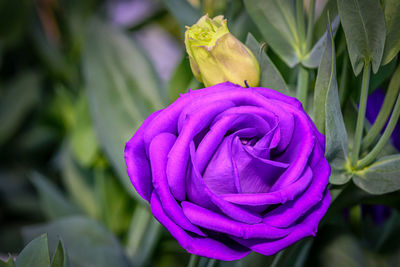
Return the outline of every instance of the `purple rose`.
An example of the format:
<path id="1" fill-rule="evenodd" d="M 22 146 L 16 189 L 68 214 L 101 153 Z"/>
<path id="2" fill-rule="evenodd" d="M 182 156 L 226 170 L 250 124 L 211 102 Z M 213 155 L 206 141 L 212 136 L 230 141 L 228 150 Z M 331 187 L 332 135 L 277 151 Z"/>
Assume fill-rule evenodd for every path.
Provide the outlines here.
<path id="1" fill-rule="evenodd" d="M 327 189 L 330 168 L 324 156 L 324 136 L 319 133 L 298 100 L 267 88 L 244 88 L 228 82 L 186 93 L 168 107 L 149 116 L 126 145 L 125 156 L 128 173 L 137 192 L 150 203 L 152 212 L 158 221 L 165 226 L 182 247 L 192 254 L 223 260 L 234 260 L 242 258 L 252 251 L 267 255 L 272 255 L 306 236 L 315 235 L 319 222 L 326 212 L 330 203 L 330 195 Z"/>
<path id="2" fill-rule="evenodd" d="M 385 91 L 381 89 L 378 89 L 368 96 L 367 104 L 366 117 L 368 121 L 372 124 L 374 123 L 376 119 L 383 104 L 385 97 Z M 392 134 L 391 139 L 393 145 L 399 152 L 400 150 L 400 124 L 398 123 L 395 127 Z M 383 132 L 386 127 L 381 131 Z"/>

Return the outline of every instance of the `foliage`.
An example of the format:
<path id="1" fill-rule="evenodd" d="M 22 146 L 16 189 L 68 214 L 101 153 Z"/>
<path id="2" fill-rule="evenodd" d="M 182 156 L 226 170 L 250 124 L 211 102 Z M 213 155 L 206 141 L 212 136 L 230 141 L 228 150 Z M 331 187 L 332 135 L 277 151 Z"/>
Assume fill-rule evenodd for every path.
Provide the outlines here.
<path id="1" fill-rule="evenodd" d="M 399 152 L 388 142 L 400 111 L 399 81 L 400 5 L 398 0 L 315 0 L 303 1 L 253 0 L 191 1 L 184 0 L 138 1 L 147 6 L 147 12 L 138 15 L 138 6 L 124 7 L 129 1 L 97 0 L 8 1 L 0 0 L 0 256 L 0 266 L 185 266 L 190 257 L 152 217 L 148 206 L 138 198 L 126 173 L 123 157 L 124 145 L 147 115 L 164 107 L 190 88 L 197 89 L 203 87 L 193 77 L 183 45 L 184 26 L 193 24 L 206 12 L 225 15 L 232 33 L 248 46 L 258 60 L 261 70 L 261 85 L 299 98 L 319 129 L 326 137 L 326 154 L 332 169 L 330 190 L 333 202 L 315 238 L 303 240 L 274 256 L 266 257 L 254 253 L 239 261 L 228 263 L 200 259 L 200 265 L 235 266 L 377 266 L 397 266 L 399 262 L 400 186 Z M 162 79 L 154 56 L 165 62 L 172 61 L 170 55 L 159 52 L 156 45 L 163 46 L 168 40 L 143 41 L 152 28 L 160 30 L 172 39 L 179 58 L 167 80 Z M 377 124 L 364 122 L 367 96 L 377 88 L 386 89 L 388 97 Z M 374 205 L 384 205 L 391 210 L 384 223 L 377 223 L 363 210 Z M 123 10 L 135 18 L 129 22 L 122 21 Z"/>

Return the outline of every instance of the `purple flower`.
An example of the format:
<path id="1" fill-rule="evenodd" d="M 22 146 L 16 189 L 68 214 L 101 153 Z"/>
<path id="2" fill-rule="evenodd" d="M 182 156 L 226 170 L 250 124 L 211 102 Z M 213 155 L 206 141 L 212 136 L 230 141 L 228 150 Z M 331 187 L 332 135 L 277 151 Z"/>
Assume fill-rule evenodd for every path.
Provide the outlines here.
<path id="1" fill-rule="evenodd" d="M 378 89 L 368 96 L 367 104 L 366 117 L 368 121 L 372 124 L 374 123 L 376 119 L 383 104 L 385 97 L 385 91 L 381 89 Z M 395 127 L 391 137 L 391 140 L 394 147 L 399 151 L 400 151 L 400 127 L 399 122 Z"/>
<path id="2" fill-rule="evenodd" d="M 315 235 L 319 222 L 326 212 L 330 203 L 330 195 L 327 189 L 330 168 L 324 156 L 324 136 L 319 133 L 298 100 L 267 88 L 244 88 L 228 82 L 186 93 L 168 107 L 149 116 L 126 145 L 125 156 L 128 173 L 137 192 L 150 203 L 153 214 L 189 253 L 222 260 L 234 260 L 242 258 L 252 251 L 267 255 L 272 255 L 306 236 Z"/>

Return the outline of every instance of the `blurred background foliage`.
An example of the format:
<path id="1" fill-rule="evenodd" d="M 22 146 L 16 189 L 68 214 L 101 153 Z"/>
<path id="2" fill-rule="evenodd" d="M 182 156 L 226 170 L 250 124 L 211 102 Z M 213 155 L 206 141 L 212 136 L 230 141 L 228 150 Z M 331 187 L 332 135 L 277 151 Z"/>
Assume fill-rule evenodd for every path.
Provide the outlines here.
<path id="1" fill-rule="evenodd" d="M 186 266 L 189 256 L 168 233 L 153 219 L 148 206 L 137 195 L 126 174 L 123 156 L 124 145 L 146 116 L 170 103 L 189 88 L 196 89 L 202 86 L 193 78 L 183 44 L 184 26 L 193 24 L 203 14 L 207 13 L 211 16 L 222 14 L 227 18 L 230 31 L 249 46 L 263 66 L 262 81 L 266 87 L 275 87 L 293 95 L 301 68 L 309 68 L 309 87 L 314 88 L 324 43 L 317 41 L 326 38 L 326 23 L 329 10 L 335 40 L 337 72 L 340 100 L 348 132 L 354 132 L 356 108 L 358 101 L 361 75 L 355 76 L 352 72 L 343 29 L 336 18 L 338 12 L 335 0 L 316 0 L 314 32 L 311 41 L 306 41 L 302 22 L 309 16 L 308 1 L 286 1 L 301 9 L 296 18 L 286 18 L 299 29 L 298 34 L 277 38 L 274 31 L 291 32 L 275 12 L 280 7 L 271 1 L 271 10 L 257 9 L 256 1 L 224 0 L 34 0 L 0 0 L 0 258 L 7 261 L 9 252 L 13 257 L 21 253 L 16 266 L 27 266 L 30 254 L 39 254 L 48 259 L 51 254 L 55 266 Z M 399 191 L 378 196 L 370 195 L 350 183 L 345 189 L 333 185 L 331 193 L 341 192 L 322 223 L 316 238 L 303 240 L 275 256 L 267 257 L 253 253 L 244 259 L 230 263 L 201 260 L 200 266 L 216 264 L 220 266 L 276 266 L 400 266 L 400 200 Z M 387 87 L 398 62 L 396 48 L 385 58 L 387 64 L 371 75 L 370 90 Z M 265 53 L 260 46 L 271 33 Z M 292 47 L 294 35 L 304 46 Z M 50 266 L 47 260 L 33 266 Z M 23 251 L 24 245 L 35 238 Z"/>

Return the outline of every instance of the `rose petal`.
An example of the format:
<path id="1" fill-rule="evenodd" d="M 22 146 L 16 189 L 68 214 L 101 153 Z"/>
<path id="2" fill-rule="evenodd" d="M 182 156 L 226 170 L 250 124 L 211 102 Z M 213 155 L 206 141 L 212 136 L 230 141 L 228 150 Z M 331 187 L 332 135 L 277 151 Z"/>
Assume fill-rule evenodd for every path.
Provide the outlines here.
<path id="1" fill-rule="evenodd" d="M 145 120 L 130 140 L 126 143 L 125 148 L 124 156 L 127 167 L 127 171 L 131 181 L 136 190 L 141 197 L 150 202 L 151 193 L 153 189 L 152 183 L 150 166 L 148 160 L 146 152 L 145 145 L 143 140 L 143 136 L 147 127 L 153 119 L 163 111 L 161 110 L 153 113 Z"/>
<path id="2" fill-rule="evenodd" d="M 313 172 L 313 181 L 306 191 L 301 195 L 292 201 L 284 204 L 269 212 L 264 218 L 264 222 L 277 227 L 287 227 L 292 224 L 315 205 L 323 198 L 322 194 L 328 183 L 330 172 L 330 168 L 328 162 L 323 156 L 323 152 L 318 144 L 314 150 L 313 157 L 320 160 L 315 160 L 316 162 L 310 166 Z M 311 158 L 310 161 L 314 161 Z"/>
<path id="3" fill-rule="evenodd" d="M 289 145 L 284 153 L 278 157 L 273 158 L 277 161 L 282 162 L 290 162 L 290 167 L 286 170 L 272 187 L 271 191 L 279 190 L 279 188 L 287 186 L 297 180 L 303 171 L 307 163 L 309 157 L 313 150 L 316 138 L 308 120 L 303 114 L 293 108 L 285 107 L 289 112 L 292 111 L 295 119 L 294 121 L 296 131 L 293 135 Z"/>
<path id="4" fill-rule="evenodd" d="M 258 253 L 265 255 L 272 255 L 294 243 L 303 238 L 311 235 L 315 235 L 319 223 L 322 218 L 325 214 L 329 206 L 331 198 L 328 190 L 326 190 L 322 201 L 312 208 L 305 217 L 304 220 L 295 225 L 294 230 L 290 234 L 283 238 L 279 239 L 241 239 L 233 237 L 231 238 Z"/>
<path id="5" fill-rule="evenodd" d="M 225 201 L 215 194 L 207 187 L 202 178 L 196 165 L 196 157 L 193 142 L 190 146 L 190 153 L 192 166 L 189 187 L 190 185 L 190 190 L 188 192 L 188 198 L 190 201 L 208 209 L 215 210 L 215 206 L 217 208 L 228 216 L 235 220 L 246 223 L 253 224 L 261 222 L 262 220 L 261 216 L 253 212 L 233 204 Z"/>
<path id="6" fill-rule="evenodd" d="M 176 224 L 184 229 L 205 237 L 205 234 L 198 228 L 193 225 L 189 221 L 184 215 L 181 208 L 171 194 L 168 186 L 166 174 L 166 170 L 167 158 L 169 152 L 175 142 L 176 138 L 177 137 L 170 133 L 161 133 L 154 138 L 150 145 L 149 152 L 149 156 L 150 160 L 154 187 L 159 197 L 163 207 L 164 211 Z"/>
<path id="7" fill-rule="evenodd" d="M 185 215 L 192 223 L 197 225 L 203 228 L 221 233 L 225 233 L 233 236 L 246 239 L 253 238 L 281 238 L 289 234 L 292 231 L 289 229 L 282 229 L 273 227 L 263 223 L 251 225 L 235 221 L 225 216 L 209 210 L 189 202 L 185 201 L 182 204 L 182 208 Z"/>
<path id="8" fill-rule="evenodd" d="M 210 258 L 214 258 L 220 260 L 230 261 L 239 259 L 244 257 L 250 253 L 250 250 L 232 241 L 224 243 L 218 241 L 212 238 L 199 237 L 191 236 L 181 228 L 174 223 L 165 213 L 163 209 L 157 194 L 153 192 L 150 203 L 152 212 L 156 219 L 163 225 L 164 225 L 171 234 L 179 243 L 182 247 L 186 249 L 189 253 Z"/>
<path id="9" fill-rule="evenodd" d="M 221 198 L 225 200 L 236 204 L 252 206 L 257 206 L 269 204 L 282 204 L 292 200 L 300 194 L 309 186 L 311 182 L 313 177 L 311 169 L 307 168 L 303 175 L 296 181 L 288 186 L 280 189 L 280 190 L 267 193 L 249 194 L 232 194 L 220 195 Z"/>
<path id="10" fill-rule="evenodd" d="M 201 131 L 204 127 L 208 126 L 210 122 L 215 116 L 228 108 L 233 106 L 233 102 L 223 100 L 214 102 L 202 108 L 195 113 L 187 116 L 186 120 L 187 120 L 168 156 L 169 159 L 167 165 L 167 177 L 169 186 L 172 193 L 177 200 L 183 201 L 185 198 L 185 179 L 187 164 L 189 156 L 189 145 L 192 141 L 195 135 Z"/>

